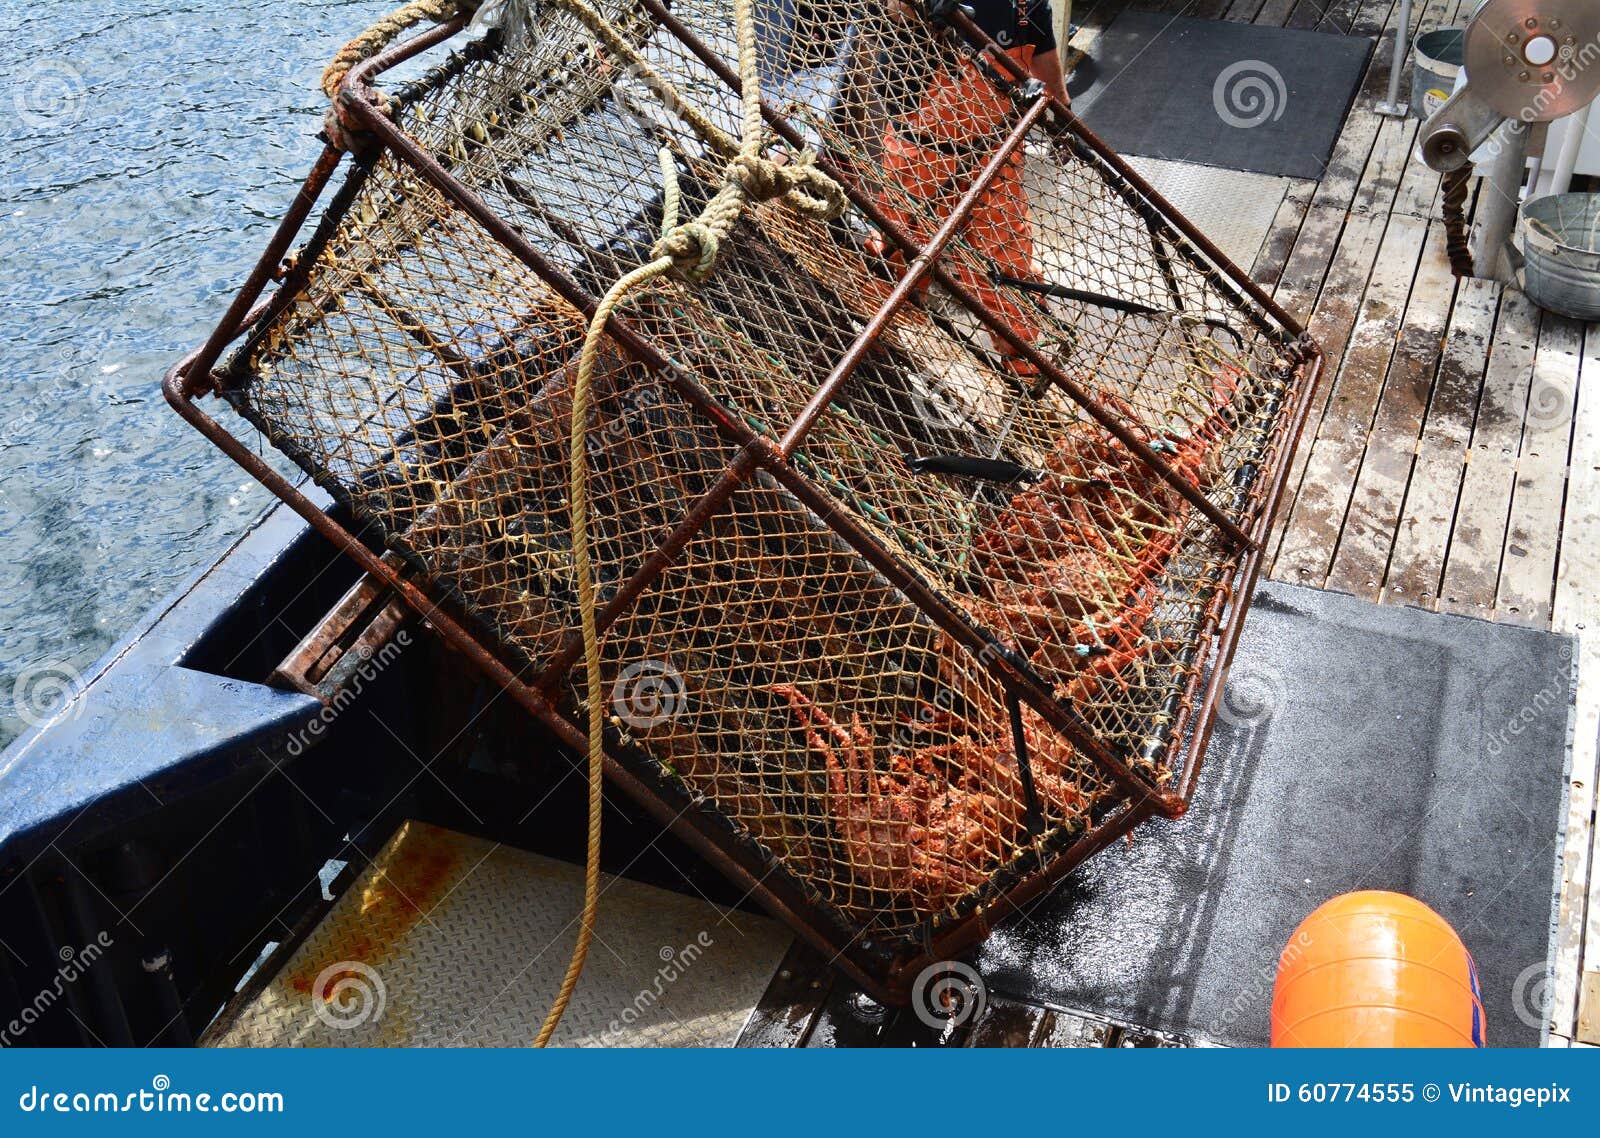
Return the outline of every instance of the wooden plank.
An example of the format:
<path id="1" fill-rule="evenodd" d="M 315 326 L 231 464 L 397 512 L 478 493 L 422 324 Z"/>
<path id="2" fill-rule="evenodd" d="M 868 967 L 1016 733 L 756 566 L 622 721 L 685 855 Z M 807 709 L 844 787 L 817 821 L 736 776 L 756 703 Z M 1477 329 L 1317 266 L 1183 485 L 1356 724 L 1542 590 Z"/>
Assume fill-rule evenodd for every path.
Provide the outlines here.
<path id="1" fill-rule="evenodd" d="M 1484 378 L 1499 305 L 1500 287 L 1497 282 L 1469 278 L 1460 282 L 1443 353 L 1406 494 L 1385 583 L 1385 600 L 1431 609 L 1436 608 L 1479 397 Z"/>
<path id="2" fill-rule="evenodd" d="M 736 1045 L 740 1047 L 794 1047 L 799 1045 L 811 1028 L 832 983 L 827 961 L 814 949 L 796 939 L 791 945 L 769 985 L 743 1028 Z"/>
<path id="3" fill-rule="evenodd" d="M 1288 486 L 1297 494 L 1320 427 L 1321 415 L 1330 398 L 1356 316 L 1381 245 L 1384 219 L 1371 215 L 1347 215 L 1342 211 L 1314 206 L 1290 259 L 1277 294 L 1290 312 L 1304 319 L 1304 310 L 1314 307 L 1307 322 L 1308 331 L 1322 347 L 1326 359 L 1321 391 L 1291 465 Z M 1270 576 L 1278 577 L 1275 556 L 1292 514 L 1293 498 L 1281 512 L 1266 545 Z"/>
<path id="4" fill-rule="evenodd" d="M 1254 281 L 1269 291 L 1276 289 L 1280 282 L 1308 214 L 1311 199 L 1316 187 L 1316 182 L 1297 180 L 1292 182 L 1280 205 L 1266 239 L 1250 269 L 1250 275 Z"/>
<path id="5" fill-rule="evenodd" d="M 1600 975 L 1600 875 L 1594 871 L 1600 860 L 1600 827 L 1596 826 L 1597 789 L 1600 785 L 1600 324 L 1588 327 L 1576 404 L 1568 491 L 1556 585 L 1553 627 L 1578 638 L 1578 686 L 1569 789 L 1569 803 L 1557 925 L 1552 1016 L 1556 1029 L 1587 1043 L 1600 1043 L 1593 1029 L 1600 1017 L 1600 994 L 1594 993 L 1592 976 Z M 1578 1029 L 1580 1017 L 1590 1026 L 1588 1032 Z"/>
<path id="6" fill-rule="evenodd" d="M 1380 122 L 1375 142 L 1350 208 L 1359 212 L 1378 212 L 1386 214 L 1392 212 L 1400 185 L 1406 172 L 1418 127 L 1416 120 L 1385 118 Z"/>
<path id="7" fill-rule="evenodd" d="M 1290 515 L 1273 573 L 1279 578 L 1322 587 L 1330 569 L 1359 466 L 1427 235 L 1427 225 L 1415 219 L 1398 218 L 1390 220 L 1360 312 L 1307 463 L 1301 490 Z"/>
<path id="8" fill-rule="evenodd" d="M 1520 451 L 1496 601 L 1496 620 L 1539 628 L 1549 627 L 1553 599 L 1568 457 L 1583 340 L 1583 327 L 1572 321 L 1547 313 L 1543 318 L 1524 419 Z"/>
<path id="9" fill-rule="evenodd" d="M 1284 26 L 1287 22 L 1299 0 L 1267 0 L 1262 6 L 1254 22 L 1262 26 Z"/>
<path id="10" fill-rule="evenodd" d="M 1522 423 L 1538 335 L 1539 311 L 1522 293 L 1509 289 L 1505 291 L 1470 448 L 1439 601 L 1439 610 L 1489 619 L 1493 615 Z"/>
<path id="11" fill-rule="evenodd" d="M 1327 587 L 1376 600 L 1386 599 L 1385 580 L 1429 399 L 1442 356 L 1456 282 L 1449 265 L 1442 222 L 1429 225 L 1421 260 L 1407 303 L 1397 346 L 1392 356 L 1328 578 Z"/>
<path id="12" fill-rule="evenodd" d="M 1577 1041 L 1587 1045 L 1600 1045 L 1600 970 L 1592 970 L 1584 972 L 1579 1017 L 1577 1028 Z"/>
<path id="13" fill-rule="evenodd" d="M 1047 1013 L 1034 1046 L 1042 1048 L 1098 1048 L 1107 1046 L 1117 1033 L 1113 1026 L 1102 1021 L 1051 1008 Z"/>

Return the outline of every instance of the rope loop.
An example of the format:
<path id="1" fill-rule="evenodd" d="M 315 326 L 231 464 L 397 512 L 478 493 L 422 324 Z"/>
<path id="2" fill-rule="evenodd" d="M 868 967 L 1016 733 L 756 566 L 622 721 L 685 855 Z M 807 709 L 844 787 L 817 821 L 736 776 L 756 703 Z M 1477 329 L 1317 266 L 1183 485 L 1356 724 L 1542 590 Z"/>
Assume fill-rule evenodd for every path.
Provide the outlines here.
<path id="1" fill-rule="evenodd" d="M 842 188 L 831 178 L 815 166 L 815 154 L 809 150 L 801 151 L 794 163 L 781 164 L 759 155 L 740 154 L 728 163 L 725 178 L 739 185 L 748 201 L 764 202 L 782 198 L 803 214 L 822 220 L 833 220 L 845 211 L 847 200 Z"/>

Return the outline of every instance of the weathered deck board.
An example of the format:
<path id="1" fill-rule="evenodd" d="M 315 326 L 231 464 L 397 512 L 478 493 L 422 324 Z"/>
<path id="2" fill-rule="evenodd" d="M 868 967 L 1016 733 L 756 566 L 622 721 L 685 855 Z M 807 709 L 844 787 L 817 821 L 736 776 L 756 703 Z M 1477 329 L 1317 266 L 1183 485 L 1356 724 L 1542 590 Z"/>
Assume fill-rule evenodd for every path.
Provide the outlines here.
<path id="1" fill-rule="evenodd" d="M 1391 602 L 1436 609 L 1465 469 L 1465 463 L 1499 306 L 1501 287 L 1495 282 L 1471 279 L 1460 282 L 1444 350 L 1411 473 L 1385 583 L 1384 597 Z"/>
<path id="2" fill-rule="evenodd" d="M 1322 342 L 1327 358 L 1324 383 L 1290 470 L 1287 498 L 1266 552 L 1270 575 L 1399 603 L 1573 633 L 1578 639 L 1578 710 L 1557 936 L 1553 1040 L 1575 1046 L 1600 1042 L 1600 883 L 1595 815 L 1600 769 L 1600 384 L 1600 324 L 1586 329 L 1540 313 L 1520 292 L 1485 281 L 1454 282 L 1444 264 L 1438 176 L 1414 159 L 1416 120 L 1384 119 L 1373 107 L 1386 94 L 1397 0 L 1196 0 L 1187 13 L 1231 20 L 1382 36 L 1322 178 L 1293 186 L 1249 272 Z M 1478 0 L 1419 2 L 1416 32 L 1465 23 Z M 1102 23 L 1127 4 L 1099 0 L 1091 22 Z M 1182 0 L 1136 5 L 1184 12 Z"/>
<path id="3" fill-rule="evenodd" d="M 1427 224 L 1416 219 L 1396 218 L 1389 222 L 1343 363 L 1337 375 L 1279 551 L 1275 573 L 1281 578 L 1322 587 L 1330 570 L 1386 374 L 1394 352 L 1427 233 Z"/>
<path id="4" fill-rule="evenodd" d="M 1424 418 L 1442 355 L 1456 287 L 1444 247 L 1445 235 L 1442 223 L 1427 225 L 1427 238 L 1373 422 L 1327 580 L 1327 587 L 1381 601 L 1387 593 L 1385 578 L 1417 452 Z"/>
<path id="5" fill-rule="evenodd" d="M 1557 930 L 1555 981 L 1552 1015 L 1554 1030 L 1568 1032 L 1581 1043 L 1600 1044 L 1600 875 L 1593 872 L 1600 861 L 1600 828 L 1596 827 L 1597 786 L 1600 782 L 1600 325 L 1587 330 L 1574 414 L 1575 426 L 1570 456 L 1568 493 L 1555 594 L 1553 626 L 1578 638 L 1578 692 L 1570 780 L 1570 795 Z"/>
<path id="6" fill-rule="evenodd" d="M 1447 561 L 1439 607 L 1443 611 L 1486 618 L 1493 618 L 1520 441 L 1522 421 L 1537 344 L 1539 311 L 1523 294 L 1510 289 L 1505 294 L 1481 397 Z"/>

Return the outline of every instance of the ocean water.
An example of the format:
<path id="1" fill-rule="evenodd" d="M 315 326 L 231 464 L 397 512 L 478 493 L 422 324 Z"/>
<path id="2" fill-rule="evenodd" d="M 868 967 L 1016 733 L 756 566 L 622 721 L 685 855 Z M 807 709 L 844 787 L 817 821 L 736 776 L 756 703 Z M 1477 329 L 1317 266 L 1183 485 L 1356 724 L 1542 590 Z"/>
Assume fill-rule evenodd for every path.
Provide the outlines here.
<path id="1" fill-rule="evenodd" d="M 0 745 L 53 711 L 96 658 L 144 611 L 218 554 L 268 504 L 266 493 L 169 410 L 158 389 L 163 371 L 208 335 L 321 148 L 315 138 L 324 105 L 316 80 L 337 47 L 395 4 L 393 0 L 149 0 L 0 0 L 0 267 Z"/>

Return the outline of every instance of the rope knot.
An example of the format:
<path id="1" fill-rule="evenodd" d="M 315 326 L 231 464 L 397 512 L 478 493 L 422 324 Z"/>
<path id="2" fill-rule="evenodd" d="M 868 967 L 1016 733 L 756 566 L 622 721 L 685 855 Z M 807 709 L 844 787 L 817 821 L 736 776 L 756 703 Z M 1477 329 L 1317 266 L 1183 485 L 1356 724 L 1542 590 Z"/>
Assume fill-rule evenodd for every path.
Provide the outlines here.
<path id="1" fill-rule="evenodd" d="M 730 161 L 725 172 L 726 181 L 737 184 L 749 201 L 766 202 L 782 198 L 799 211 L 820 220 L 830 220 L 841 215 L 848 203 L 843 190 L 834 180 L 815 166 L 815 154 L 805 149 L 793 163 L 781 164 L 759 155 L 741 154 Z"/>
<path id="2" fill-rule="evenodd" d="M 720 236 L 715 228 L 695 219 L 670 229 L 652 248 L 652 258 L 668 258 L 679 273 L 692 280 L 701 280 L 708 276 L 714 266 L 720 244 Z"/>

